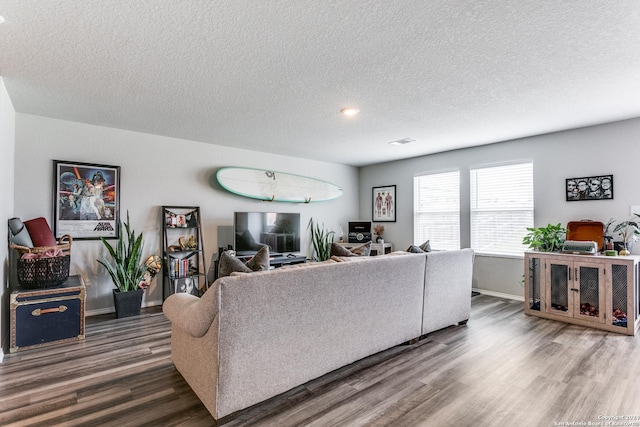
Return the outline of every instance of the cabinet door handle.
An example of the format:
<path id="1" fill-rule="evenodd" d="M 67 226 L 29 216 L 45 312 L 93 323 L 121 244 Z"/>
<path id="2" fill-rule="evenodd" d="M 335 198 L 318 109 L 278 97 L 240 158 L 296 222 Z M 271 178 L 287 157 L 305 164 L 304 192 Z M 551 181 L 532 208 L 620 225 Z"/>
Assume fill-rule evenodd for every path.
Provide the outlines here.
<path id="1" fill-rule="evenodd" d="M 572 280 L 571 275 L 571 268 L 568 268 L 568 281 L 571 281 Z"/>
<path id="2" fill-rule="evenodd" d="M 66 311 L 68 309 L 67 306 L 61 305 L 62 306 L 52 308 L 44 309 L 35 309 L 30 313 L 34 316 L 38 316 L 49 313 L 62 312 Z"/>
<path id="3" fill-rule="evenodd" d="M 579 289 L 575 288 L 570 288 L 570 290 L 575 292 L 579 292 Z"/>

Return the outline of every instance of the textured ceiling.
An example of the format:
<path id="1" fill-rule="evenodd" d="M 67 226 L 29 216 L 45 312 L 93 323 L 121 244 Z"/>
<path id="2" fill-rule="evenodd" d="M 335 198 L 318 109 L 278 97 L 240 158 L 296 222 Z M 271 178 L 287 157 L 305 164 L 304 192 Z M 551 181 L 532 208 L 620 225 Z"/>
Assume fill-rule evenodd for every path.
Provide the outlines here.
<path id="1" fill-rule="evenodd" d="M 183 0 L 0 0 L 0 13 L 6 20 L 0 27 L 0 73 L 18 112 L 255 150 L 358 166 L 624 119 L 640 117 L 640 1 L 603 0 L 434 1 L 340 0 Z M 357 105 L 362 114 L 351 118 L 340 115 L 340 108 Z M 408 137 L 417 142 L 393 147 L 387 142 Z"/>

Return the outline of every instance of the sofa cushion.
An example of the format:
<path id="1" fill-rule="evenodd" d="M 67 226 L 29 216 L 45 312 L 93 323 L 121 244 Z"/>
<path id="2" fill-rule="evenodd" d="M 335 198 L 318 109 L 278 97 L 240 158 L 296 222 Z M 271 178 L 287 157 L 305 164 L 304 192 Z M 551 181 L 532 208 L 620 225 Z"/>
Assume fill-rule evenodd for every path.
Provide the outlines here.
<path id="1" fill-rule="evenodd" d="M 267 245 L 263 245 L 253 258 L 247 261 L 246 264 L 236 257 L 230 254 L 230 251 L 223 252 L 220 257 L 219 266 L 218 277 L 230 276 L 233 272 L 240 273 L 250 273 L 256 271 L 263 271 L 269 269 L 269 253 Z"/>
<path id="2" fill-rule="evenodd" d="M 330 256 L 341 256 L 345 257 L 358 256 L 369 256 L 371 249 L 371 241 L 370 241 L 362 245 L 348 249 L 336 243 L 332 243 L 330 250 Z"/>

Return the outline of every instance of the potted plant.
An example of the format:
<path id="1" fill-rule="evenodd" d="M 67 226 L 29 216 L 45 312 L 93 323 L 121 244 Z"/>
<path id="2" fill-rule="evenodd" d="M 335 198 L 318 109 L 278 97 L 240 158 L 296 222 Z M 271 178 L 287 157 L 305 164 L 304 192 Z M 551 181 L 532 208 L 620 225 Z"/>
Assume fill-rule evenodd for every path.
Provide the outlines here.
<path id="1" fill-rule="evenodd" d="M 533 228 L 527 228 L 528 234 L 523 239 L 523 244 L 528 245 L 529 249 L 544 252 L 557 252 L 561 250 L 566 238 L 567 229 L 563 227 L 558 223 L 557 225 L 549 224 L 545 227 Z"/>
<path id="2" fill-rule="evenodd" d="M 383 225 L 379 224 L 377 224 L 374 228 L 374 233 L 377 237 L 376 238 L 376 242 L 381 244 L 384 243 L 383 233 L 384 233 L 385 228 Z"/>
<path id="3" fill-rule="evenodd" d="M 630 254 L 630 249 L 634 236 L 640 235 L 640 230 L 637 220 L 636 222 L 633 218 L 628 220 L 620 222 L 614 227 L 613 232 L 615 233 L 619 233 L 622 239 L 624 248 L 618 254 L 625 256 Z M 634 212 L 633 216 L 640 217 L 640 214 Z"/>
<path id="4" fill-rule="evenodd" d="M 333 242 L 335 232 L 325 230 L 323 223 L 321 228 L 320 225 L 314 222 L 312 217 L 309 223 L 309 228 L 311 233 L 311 237 L 314 253 L 313 261 L 324 261 L 330 258 L 331 254 L 331 245 Z"/>
<path id="5" fill-rule="evenodd" d="M 111 257 L 110 261 L 104 253 L 98 261 L 108 272 L 115 286 L 113 294 L 117 318 L 139 315 L 144 290 L 149 286 L 151 275 L 147 274 L 147 265 L 142 261 L 143 241 L 143 232 L 136 236 L 135 230 L 130 227 L 129 216 L 127 211 L 127 220 L 124 224 L 119 220 L 119 237 L 114 248 L 103 236 L 101 240 Z"/>

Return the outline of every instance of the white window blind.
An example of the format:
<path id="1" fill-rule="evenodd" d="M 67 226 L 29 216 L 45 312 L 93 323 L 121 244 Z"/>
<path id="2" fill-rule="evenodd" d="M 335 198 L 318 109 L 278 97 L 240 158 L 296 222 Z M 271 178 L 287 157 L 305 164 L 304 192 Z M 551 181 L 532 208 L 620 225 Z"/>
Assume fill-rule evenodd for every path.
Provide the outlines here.
<path id="1" fill-rule="evenodd" d="M 503 255 L 522 255 L 526 247 L 522 242 L 527 227 L 533 227 L 534 217 L 533 165 L 531 162 L 497 167 L 489 167 L 470 170 L 470 217 L 471 247 L 479 253 Z"/>
<path id="2" fill-rule="evenodd" d="M 414 244 L 419 245 L 429 240 L 432 249 L 443 250 L 460 249 L 460 175 L 459 171 L 424 175 L 414 177 Z"/>

